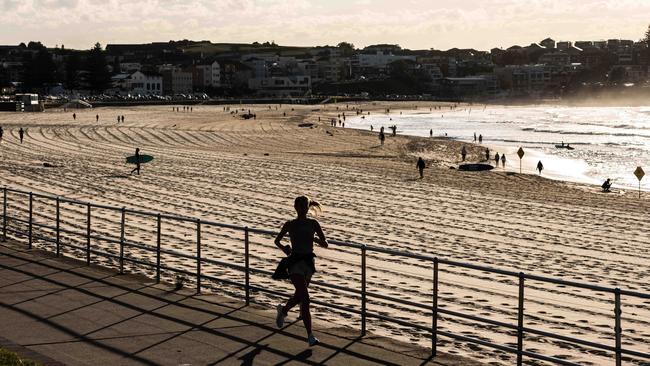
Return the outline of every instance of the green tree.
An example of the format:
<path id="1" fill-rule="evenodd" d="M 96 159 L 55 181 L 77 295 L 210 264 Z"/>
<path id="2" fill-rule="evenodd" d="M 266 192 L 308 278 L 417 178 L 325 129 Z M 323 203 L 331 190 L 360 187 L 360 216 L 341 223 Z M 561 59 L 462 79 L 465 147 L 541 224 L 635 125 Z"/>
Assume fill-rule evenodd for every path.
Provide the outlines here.
<path id="1" fill-rule="evenodd" d="M 341 52 L 343 56 L 348 57 L 353 55 L 355 50 L 355 46 L 351 43 L 345 42 L 341 42 L 336 46 L 341 49 Z"/>
<path id="2" fill-rule="evenodd" d="M 81 69 L 81 59 L 78 52 L 73 52 L 67 57 L 65 64 L 65 85 L 67 89 L 77 89 L 80 85 L 78 76 Z"/>
<path id="3" fill-rule="evenodd" d="M 26 59 L 25 66 L 25 77 L 24 81 L 26 89 L 33 91 L 44 86 L 45 84 L 54 82 L 58 80 L 57 68 L 49 51 L 42 47 L 34 56 L 31 56 Z"/>
<path id="4" fill-rule="evenodd" d="M 87 79 L 90 89 L 96 92 L 102 92 L 110 86 L 110 78 L 111 76 L 108 70 L 106 58 L 100 44 L 96 43 L 94 47 L 90 51 L 87 61 L 86 68 L 88 72 L 88 79 Z"/>

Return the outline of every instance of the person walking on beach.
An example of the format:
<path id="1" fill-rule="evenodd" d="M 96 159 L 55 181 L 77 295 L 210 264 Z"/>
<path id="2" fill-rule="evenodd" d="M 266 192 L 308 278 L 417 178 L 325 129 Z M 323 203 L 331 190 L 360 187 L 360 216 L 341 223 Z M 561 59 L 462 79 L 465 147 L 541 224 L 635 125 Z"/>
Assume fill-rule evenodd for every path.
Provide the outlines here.
<path id="1" fill-rule="evenodd" d="M 423 174 L 426 166 L 424 161 L 420 156 L 416 165 L 420 175 L 420 179 L 423 179 L 424 175 Z"/>
<path id="2" fill-rule="evenodd" d="M 506 158 L 505 154 L 502 154 L 501 158 L 501 162 L 504 169 L 505 169 L 506 162 Z"/>
<path id="3" fill-rule="evenodd" d="M 475 132 L 474 131 L 473 140 L 474 144 L 477 140 L 477 136 Z"/>
<path id="4" fill-rule="evenodd" d="M 383 131 L 382 130 L 379 134 L 379 137 L 381 146 L 383 146 L 385 141 L 385 135 Z"/>
<path id="5" fill-rule="evenodd" d="M 136 148 L 135 153 L 136 167 L 132 170 L 130 174 L 134 174 L 132 173 L 136 171 L 138 176 L 140 172 L 140 164 L 141 166 L 140 159 L 140 152 L 139 148 Z"/>
<path id="6" fill-rule="evenodd" d="M 537 169 L 539 172 L 539 174 L 540 176 L 543 169 L 544 168 L 542 163 L 541 160 L 540 160 L 537 165 Z"/>
<path id="7" fill-rule="evenodd" d="M 434 130 L 430 129 L 430 138 L 434 137 L 433 136 L 433 131 Z"/>
<path id="8" fill-rule="evenodd" d="M 73 113 L 72 117 L 73 115 L 73 120 L 76 120 L 76 113 Z"/>
<path id="9" fill-rule="evenodd" d="M 499 166 L 500 156 L 498 152 L 495 155 L 495 166 L 497 167 Z"/>
<path id="10" fill-rule="evenodd" d="M 373 125 L 370 125 L 370 130 L 372 133 L 374 128 Z"/>
<path id="11" fill-rule="evenodd" d="M 25 132 L 22 127 L 19 130 L 19 137 L 21 145 L 23 143 L 24 133 Z"/>
<path id="12" fill-rule="evenodd" d="M 2 126 L 0 126 L 0 143 L 2 140 L 4 131 L 3 130 Z"/>
<path id="13" fill-rule="evenodd" d="M 465 145 L 464 147 L 463 145 L 461 151 L 462 161 L 465 161 L 467 153 Z"/>
<path id="14" fill-rule="evenodd" d="M 96 121 L 97 123 L 99 119 L 99 115 L 97 113 L 96 117 Z"/>
<path id="15" fill-rule="evenodd" d="M 125 116 L 123 114 L 121 117 L 121 121 L 123 124 L 125 120 Z"/>
<path id="16" fill-rule="evenodd" d="M 483 138 L 481 134 L 479 134 L 479 138 L 478 138 L 480 145 L 482 142 Z"/>
<path id="17" fill-rule="evenodd" d="M 490 152 L 489 148 L 486 148 L 485 152 L 486 160 L 487 161 L 491 160 L 490 159 Z"/>
<path id="18" fill-rule="evenodd" d="M 316 346 L 319 342 L 312 332 L 310 308 L 310 299 L 308 288 L 312 276 L 315 272 L 314 256 L 314 241 L 325 249 L 329 245 L 318 220 L 307 217 L 311 210 L 315 216 L 322 211 L 322 207 L 318 202 L 311 200 L 305 196 L 295 198 L 294 207 L 297 213 L 297 218 L 286 222 L 275 239 L 275 245 L 289 257 L 283 260 L 287 268 L 289 278 L 295 289 L 293 296 L 286 304 L 277 304 L 276 327 L 283 328 L 285 318 L 293 307 L 300 304 L 300 312 L 308 337 L 309 346 Z M 291 245 L 282 245 L 281 241 L 288 232 Z M 316 240 L 314 235 L 319 236 Z"/>

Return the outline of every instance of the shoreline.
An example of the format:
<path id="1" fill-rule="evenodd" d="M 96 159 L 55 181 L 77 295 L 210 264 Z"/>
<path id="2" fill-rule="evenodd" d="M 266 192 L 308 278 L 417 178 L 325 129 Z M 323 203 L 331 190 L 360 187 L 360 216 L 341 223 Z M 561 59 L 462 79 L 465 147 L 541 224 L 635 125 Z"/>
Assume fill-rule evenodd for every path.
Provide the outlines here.
<path id="1" fill-rule="evenodd" d="M 583 184 L 589 187 L 599 187 L 608 176 L 606 172 L 602 177 L 588 174 L 594 168 L 584 159 L 557 156 L 541 150 L 535 147 L 523 146 L 525 153 L 523 160 L 522 174 L 539 175 L 536 169 L 537 162 L 542 161 L 544 169 L 541 175 L 546 178 L 569 183 Z M 434 140 L 442 138 L 460 142 L 466 146 L 482 149 L 489 148 L 491 158 L 486 161 L 483 154 L 477 162 L 485 162 L 494 166 L 493 156 L 497 152 L 507 154 L 506 172 L 519 173 L 519 159 L 516 153 L 521 144 L 510 144 L 504 141 L 492 142 L 488 139 L 481 143 L 473 142 L 468 138 L 441 135 L 437 129 L 433 136 Z M 382 118 L 386 119 L 390 118 L 391 122 L 383 121 L 371 124 L 378 126 L 393 123 L 392 118 L 421 116 L 426 118 L 430 116 L 435 119 L 440 116 L 434 112 L 409 108 L 392 110 L 390 114 L 382 113 Z M 353 125 L 349 128 L 365 132 L 369 132 L 367 125 L 371 123 L 359 116 L 351 116 L 348 120 Z M 397 135 L 420 139 L 429 137 L 411 129 L 407 126 L 406 131 L 398 129 Z M 612 187 L 623 192 L 630 190 L 638 191 L 638 186 L 626 181 L 626 183 L 614 183 Z M 505 108 L 534 107 L 539 105 L 489 105 L 481 106 L 487 108 Z M 459 110 L 451 111 L 445 110 L 441 111 L 444 115 L 452 113 L 463 113 L 469 108 L 471 113 L 472 105 L 459 105 Z M 494 170 L 499 171 L 504 171 L 500 163 Z M 650 191 L 650 187 L 643 187 L 643 181 L 641 191 Z M 374 134 L 378 134 L 378 128 L 374 128 Z M 554 144 L 552 141 L 544 144 Z M 391 131 L 387 129 L 387 136 Z M 574 106 L 561 106 L 565 107 L 576 107 Z M 574 144 L 580 146 L 579 142 Z M 357 126 L 360 124 L 365 127 Z M 614 175 L 619 173 L 610 173 Z M 592 174 L 596 174 L 595 170 Z"/>

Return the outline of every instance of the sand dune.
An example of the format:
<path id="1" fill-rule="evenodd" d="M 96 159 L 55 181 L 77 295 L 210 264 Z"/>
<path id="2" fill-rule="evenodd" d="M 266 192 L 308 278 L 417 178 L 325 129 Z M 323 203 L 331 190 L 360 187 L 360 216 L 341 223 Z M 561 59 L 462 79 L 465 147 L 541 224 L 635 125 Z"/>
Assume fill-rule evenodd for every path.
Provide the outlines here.
<path id="1" fill-rule="evenodd" d="M 230 106 L 257 113 L 257 120 L 242 120 L 217 106 L 197 106 L 192 113 L 171 112 L 171 107 L 102 108 L 77 112 L 77 119 L 61 111 L 32 114 L 0 114 L 5 136 L 0 145 L 0 184 L 12 187 L 112 205 L 179 214 L 226 223 L 275 230 L 293 216 L 292 199 L 305 193 L 322 202 L 327 210 L 320 219 L 328 237 L 479 264 L 650 293 L 650 256 L 643 228 L 650 223 L 648 199 L 637 200 L 635 194 L 604 195 L 592 187 L 503 172 L 463 173 L 448 168 L 458 162 L 461 143 L 449 140 L 390 137 L 382 148 L 376 134 L 330 127 L 327 119 L 347 110 L 345 105 L 331 106 L 283 106 L 277 110 L 262 106 Z M 613 346 L 613 295 L 532 282 L 526 286 L 526 326 Z M 441 265 L 440 307 L 516 325 L 518 293 L 516 279 Z M 431 304 L 431 263 L 370 252 L 368 260 L 368 291 L 424 304 Z M 318 280 L 359 289 L 359 252 L 347 248 L 318 250 Z M 650 302 L 623 297 L 623 346 L 650 353 Z M 233 230 L 206 226 L 202 228 L 203 256 L 243 266 L 243 233 Z M 524 348 L 584 364 L 603 365 L 612 363 L 612 354 L 527 334 Z M 516 332 L 445 315 L 438 321 L 443 330 L 509 345 L 516 345 Z M 195 254 L 195 223 L 174 223 L 163 220 L 163 248 Z M 431 312 L 370 297 L 369 311 L 429 325 Z M 497 364 L 512 364 L 512 355 L 441 338 L 442 350 Z M 155 246 L 156 218 L 128 214 L 125 235 L 128 241 Z M 272 271 L 280 254 L 267 236 L 251 235 L 251 266 Z M 119 239 L 120 212 L 96 209 L 92 211 L 93 234 Z M 370 318 L 370 331 L 428 345 L 428 334 Z M 62 204 L 63 228 L 85 233 L 85 207 Z M 358 307 L 359 298 L 314 285 L 314 299 Z M 137 147 L 156 159 L 143 167 L 141 176 L 131 175 L 124 159 Z M 319 307 L 316 316 L 333 324 L 359 327 L 359 317 Z M 241 281 L 241 272 L 206 263 L 202 269 L 212 276 Z M 54 207 L 36 198 L 34 211 L 37 222 L 52 224 Z M 165 254 L 162 263 L 194 272 L 194 261 Z M 26 220 L 27 204 L 11 194 L 10 214 Z M 419 154 L 431 159 L 424 180 L 416 179 L 415 160 Z M 258 273 L 250 279 L 256 286 L 290 289 Z M 151 252 L 129 247 L 126 255 L 152 259 Z M 204 284 L 239 297 L 241 290 L 214 283 Z M 383 112 L 387 105 L 353 105 L 375 114 Z M 64 233 L 62 242 L 85 246 L 84 239 Z M 478 146 L 469 147 L 470 160 L 478 160 L 484 150 Z M 115 253 L 117 245 L 93 240 L 93 245 Z M 278 300 L 256 293 L 256 300 L 270 305 Z M 393 112 L 412 109 L 412 104 L 392 104 Z M 130 264 L 129 269 L 155 275 L 151 269 Z M 18 142 L 18 128 L 28 128 L 23 145 Z M 114 122 L 117 115 L 127 116 L 124 125 Z M 38 234 L 52 237 L 52 230 L 39 229 Z M 71 248 L 63 248 L 67 254 L 81 254 Z M 310 128 L 298 125 L 307 122 L 315 124 Z M 44 168 L 44 161 L 59 167 Z M 25 225 L 12 220 L 12 228 Z M 631 359 L 628 364 L 643 364 Z"/>

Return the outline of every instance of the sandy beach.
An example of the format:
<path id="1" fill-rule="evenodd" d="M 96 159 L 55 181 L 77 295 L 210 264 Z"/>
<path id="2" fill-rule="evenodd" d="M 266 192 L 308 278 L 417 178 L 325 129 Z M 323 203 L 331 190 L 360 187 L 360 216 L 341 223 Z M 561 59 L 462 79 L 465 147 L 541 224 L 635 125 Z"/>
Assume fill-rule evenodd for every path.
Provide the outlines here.
<path id="1" fill-rule="evenodd" d="M 1 113 L 0 122 L 5 134 L 0 146 L 0 185 L 98 203 L 185 215 L 226 223 L 275 230 L 294 215 L 293 198 L 304 193 L 324 204 L 325 211 L 319 219 L 328 237 L 332 238 L 506 269 L 649 293 L 650 263 L 645 227 L 649 224 L 650 200 L 644 193 L 639 201 L 636 192 L 616 190 L 614 194 L 602 194 L 598 186 L 551 180 L 539 176 L 498 170 L 487 172 L 461 172 L 452 168 L 458 164 L 462 142 L 439 138 L 433 139 L 388 135 L 383 147 L 374 132 L 330 127 L 329 119 L 343 112 L 352 117 L 355 107 L 371 113 L 412 111 L 416 105 L 428 109 L 433 103 L 378 103 L 301 106 L 233 105 L 229 109 L 242 108 L 236 116 L 221 106 L 194 106 L 192 112 L 172 112 L 172 106 L 107 108 L 74 111 L 78 117 L 73 121 L 72 111 L 50 110 L 43 113 Z M 613 295 L 538 283 L 531 283 L 526 296 L 526 326 L 613 346 Z M 474 271 L 441 267 L 441 304 L 443 308 L 517 324 L 517 287 L 514 279 Z M 369 290 L 427 304 L 431 302 L 431 266 L 427 263 L 375 254 L 368 259 Z M 317 249 L 318 280 L 358 288 L 358 252 L 334 249 Z M 642 352 L 650 352 L 650 301 L 623 298 L 623 345 Z M 587 365 L 613 364 L 612 354 L 530 335 L 526 336 L 525 349 Z M 515 332 L 444 315 L 439 321 L 442 330 L 512 346 L 516 341 Z M 240 235 L 228 230 L 213 228 L 204 232 L 204 255 L 238 264 L 242 263 Z M 440 338 L 441 351 L 495 364 L 512 364 L 512 354 Z M 424 345 L 431 344 L 427 334 L 371 318 L 369 331 Z M 280 256 L 270 237 L 252 236 L 253 267 L 272 270 Z M 375 299 L 369 303 L 369 310 L 428 325 L 432 314 Z M 165 246 L 193 254 L 192 225 L 163 224 Z M 127 236 L 131 241 L 152 244 L 155 220 L 131 215 L 127 221 Z M 338 326 L 359 327 L 358 317 L 317 306 L 314 317 Z M 119 238 L 119 212 L 94 212 L 100 234 Z M 346 305 L 358 305 L 357 299 L 316 287 L 312 291 L 315 299 Z M 128 175 L 132 167 L 124 161 L 138 147 L 155 160 L 142 166 L 141 175 Z M 65 206 L 63 213 L 69 227 L 83 231 L 84 208 Z M 52 208 L 36 201 L 35 218 L 44 222 L 52 219 Z M 290 289 L 261 275 L 250 278 L 256 285 Z M 482 159 L 484 146 L 467 145 L 469 162 Z M 233 279 L 238 273 L 206 265 L 207 273 Z M 425 179 L 419 180 L 415 165 L 418 155 L 426 159 Z M 26 217 L 24 204 L 10 207 L 10 214 Z M 270 308 L 277 300 L 260 295 L 255 299 Z M 192 262 L 169 258 L 170 264 L 191 268 Z M 242 120 L 239 115 L 250 110 L 257 119 Z M 18 128 L 27 128 L 23 144 L 19 143 Z M 132 256 L 151 254 L 130 248 Z M 125 115 L 125 123 L 116 124 L 117 115 Z M 215 290 L 232 291 L 225 286 L 213 285 Z M 519 164 L 510 153 L 508 164 Z M 131 268 L 151 275 L 151 269 Z M 644 364 L 631 358 L 626 364 Z M 83 242 L 80 238 L 65 238 L 72 242 Z"/>

